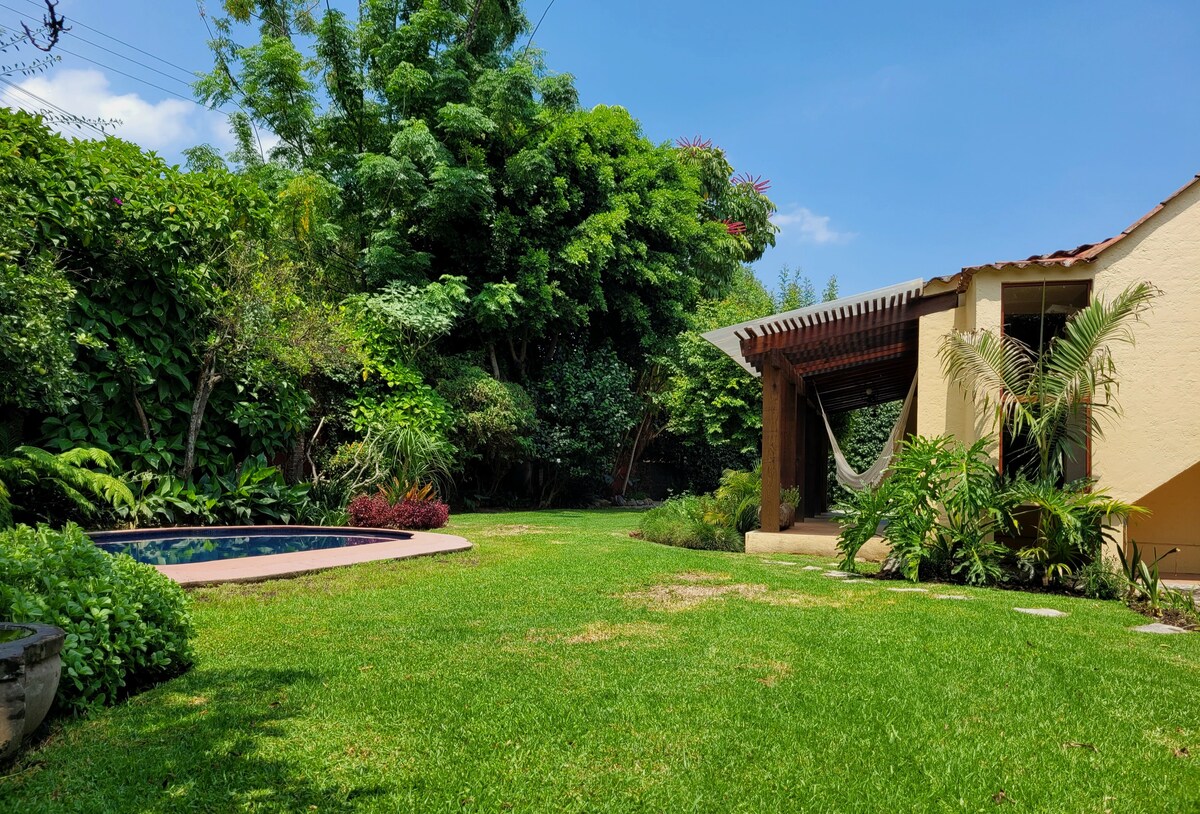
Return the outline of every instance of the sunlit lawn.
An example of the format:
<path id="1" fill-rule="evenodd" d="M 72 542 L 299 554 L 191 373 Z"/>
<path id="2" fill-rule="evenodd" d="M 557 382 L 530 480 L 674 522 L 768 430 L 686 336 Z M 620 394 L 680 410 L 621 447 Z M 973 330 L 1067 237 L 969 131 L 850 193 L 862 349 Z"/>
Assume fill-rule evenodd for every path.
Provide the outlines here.
<path id="1" fill-rule="evenodd" d="M 776 560 L 829 565 L 828 561 L 685 551 L 629 539 L 635 513 L 561 511 L 460 516 L 450 528 L 478 545 L 463 555 L 355 567 L 297 579 L 196 591 L 199 665 L 188 674 L 85 721 L 59 724 L 49 741 L 9 768 L 0 784 L 0 810 L 13 812 L 350 811 L 1037 811 L 1072 812 L 1200 811 L 1200 635 L 1148 636 L 1126 631 L 1144 620 L 1114 603 L 967 589 L 968 602 L 886 590 L 884 582 L 844 583 Z M 1037 618 L 1010 610 L 1031 604 L 1066 610 L 1067 618 Z"/>

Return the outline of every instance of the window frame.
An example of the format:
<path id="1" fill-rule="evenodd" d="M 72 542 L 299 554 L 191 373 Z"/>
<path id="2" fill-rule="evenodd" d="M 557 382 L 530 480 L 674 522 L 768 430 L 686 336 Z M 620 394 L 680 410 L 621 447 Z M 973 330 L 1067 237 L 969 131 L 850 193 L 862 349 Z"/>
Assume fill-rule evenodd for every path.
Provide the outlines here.
<path id="1" fill-rule="evenodd" d="M 1083 279 L 1044 279 L 1039 281 L 1001 282 L 1000 309 L 1000 335 L 1005 336 L 1005 326 L 1007 322 L 1007 314 L 1005 308 L 1005 291 L 1012 288 L 1044 287 L 1054 285 L 1079 284 L 1085 286 L 1087 291 L 1087 305 L 1093 304 L 1094 281 L 1091 277 Z M 1091 409 L 1089 404 L 1085 411 L 1085 478 L 1090 479 L 1092 475 L 1092 452 Z M 998 473 L 1004 475 L 1004 429 L 1002 425 L 999 429 L 998 446 Z"/>

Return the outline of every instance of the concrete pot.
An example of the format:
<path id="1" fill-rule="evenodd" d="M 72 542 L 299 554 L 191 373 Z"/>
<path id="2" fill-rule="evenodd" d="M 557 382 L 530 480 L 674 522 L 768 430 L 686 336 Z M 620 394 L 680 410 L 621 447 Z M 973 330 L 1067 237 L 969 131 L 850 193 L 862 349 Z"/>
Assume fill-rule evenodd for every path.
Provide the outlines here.
<path id="1" fill-rule="evenodd" d="M 61 663 L 60 653 L 65 639 L 65 631 L 53 626 L 30 623 L 19 624 L 0 622 L 0 760 L 7 759 L 16 753 L 25 737 L 29 736 L 43 721 L 54 699 L 60 679 Z M 11 631 L 16 631 L 20 637 L 10 640 Z"/>

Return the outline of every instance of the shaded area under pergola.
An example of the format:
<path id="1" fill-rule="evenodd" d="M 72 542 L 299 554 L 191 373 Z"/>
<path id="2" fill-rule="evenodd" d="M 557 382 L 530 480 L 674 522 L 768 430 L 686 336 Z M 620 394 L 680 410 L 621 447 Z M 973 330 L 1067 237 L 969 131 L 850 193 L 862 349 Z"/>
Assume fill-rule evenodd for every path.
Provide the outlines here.
<path id="1" fill-rule="evenodd" d="M 739 324 L 706 333 L 705 337 L 763 380 L 762 506 L 778 506 L 781 489 L 797 486 L 803 500 L 797 521 L 826 511 L 829 444 L 820 409 L 832 414 L 905 398 L 917 372 L 919 347 L 919 320 L 922 315 L 955 308 L 959 294 L 954 291 L 925 296 L 921 279 L 903 284 Z M 762 511 L 761 530 L 770 533 L 781 529 L 778 511 Z M 909 420 L 914 429 L 917 411 L 914 403 Z"/>

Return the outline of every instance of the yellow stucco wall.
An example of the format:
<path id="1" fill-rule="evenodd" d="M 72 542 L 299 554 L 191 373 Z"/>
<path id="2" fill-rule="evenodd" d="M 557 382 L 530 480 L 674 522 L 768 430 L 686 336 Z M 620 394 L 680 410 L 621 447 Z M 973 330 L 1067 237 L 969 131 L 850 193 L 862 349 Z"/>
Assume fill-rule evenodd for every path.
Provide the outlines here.
<path id="1" fill-rule="evenodd" d="M 1141 498 L 1140 503 L 1153 513 L 1148 517 L 1134 519 L 1130 524 L 1129 535 L 1143 550 L 1143 557 L 1153 558 L 1165 553 L 1173 547 L 1179 547 L 1181 551 L 1164 559 L 1160 567 L 1163 572 L 1200 576 L 1200 511 L 1200 462 Z"/>
<path id="2" fill-rule="evenodd" d="M 1094 296 L 1110 298 L 1132 283 L 1149 280 L 1164 291 L 1142 323 L 1134 326 L 1135 346 L 1113 345 L 1120 387 L 1116 397 L 1124 414 L 1107 426 L 1103 437 L 1092 440 L 1092 472 L 1104 489 L 1121 499 L 1143 503 L 1152 492 L 1159 513 L 1172 519 L 1145 529 L 1174 538 L 1155 542 L 1183 545 L 1185 529 L 1200 525 L 1200 474 L 1188 474 L 1200 460 L 1200 183 L 1168 202 L 1164 209 L 1094 260 L 1067 268 L 985 269 L 974 276 L 960 306 L 952 312 L 924 316 L 920 322 L 919 403 L 918 430 L 923 434 L 951 433 L 968 442 L 996 429 L 994 418 L 965 403 L 956 384 L 945 382 L 937 355 L 941 337 L 951 329 L 1001 329 L 1001 288 L 1004 283 L 1077 280 L 1092 280 Z M 1155 492 L 1170 481 L 1171 488 Z"/>

